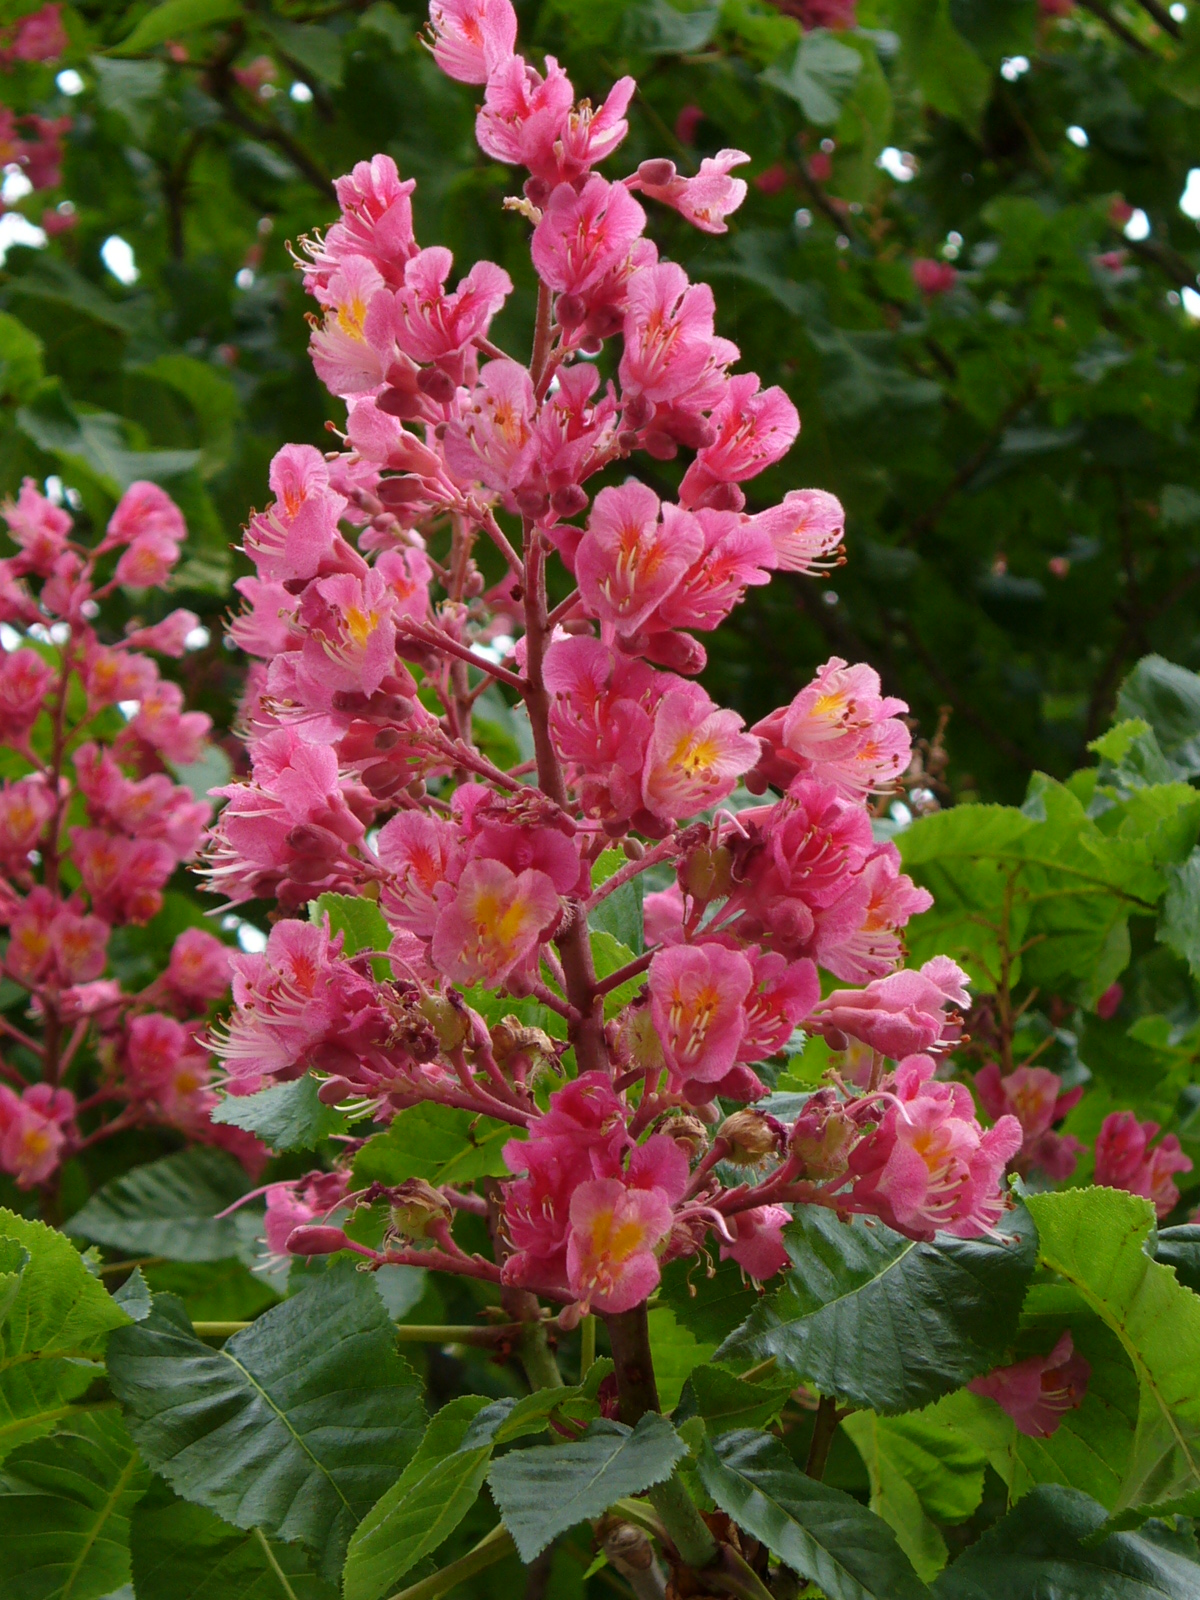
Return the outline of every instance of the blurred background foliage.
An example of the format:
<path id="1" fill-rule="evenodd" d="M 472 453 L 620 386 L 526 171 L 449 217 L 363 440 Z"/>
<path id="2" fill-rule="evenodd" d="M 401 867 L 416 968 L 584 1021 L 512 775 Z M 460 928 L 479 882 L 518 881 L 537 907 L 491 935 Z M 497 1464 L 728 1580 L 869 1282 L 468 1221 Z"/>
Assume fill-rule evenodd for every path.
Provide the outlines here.
<path id="1" fill-rule="evenodd" d="M 873 662 L 930 736 L 947 705 L 952 798 L 1019 799 L 1034 768 L 1065 776 L 1109 720 L 1120 679 L 1146 651 L 1200 666 L 1200 469 L 1196 415 L 1200 170 L 1200 5 L 1133 0 L 858 0 L 678 0 L 527 0 L 518 6 L 526 47 L 558 56 L 582 93 L 600 97 L 621 72 L 639 76 L 630 136 L 613 171 L 666 152 L 685 172 L 725 145 L 750 153 L 751 196 L 726 236 L 711 238 L 656 207 L 650 221 L 661 250 L 716 287 L 722 327 L 752 367 L 790 392 L 805 421 L 797 449 L 753 487 L 761 505 L 799 484 L 831 488 L 846 502 L 848 564 L 825 582 L 786 577 L 757 592 L 712 642 L 707 687 L 752 719 L 790 696 L 830 653 Z M 0 8 L 0 154 L 5 160 L 0 242 L 0 490 L 49 476 L 97 522 L 132 478 L 156 478 L 184 505 L 193 537 L 172 598 L 204 614 L 213 640 L 184 663 L 195 700 L 227 724 L 237 673 L 218 632 L 240 557 L 230 550 L 251 506 L 264 503 L 269 457 L 287 439 L 326 445 L 341 417 L 306 360 L 305 302 L 287 244 L 335 215 L 329 179 L 381 149 L 415 179 L 418 237 L 452 245 L 460 272 L 481 255 L 503 262 L 519 285 L 494 334 L 517 353 L 528 343 L 532 298 L 523 219 L 501 208 L 514 176 L 481 156 L 471 134 L 476 91 L 443 78 L 420 43 L 421 0 L 191 0 L 63 5 L 61 49 L 52 60 L 20 60 L 20 19 L 39 8 L 13 0 Z"/>

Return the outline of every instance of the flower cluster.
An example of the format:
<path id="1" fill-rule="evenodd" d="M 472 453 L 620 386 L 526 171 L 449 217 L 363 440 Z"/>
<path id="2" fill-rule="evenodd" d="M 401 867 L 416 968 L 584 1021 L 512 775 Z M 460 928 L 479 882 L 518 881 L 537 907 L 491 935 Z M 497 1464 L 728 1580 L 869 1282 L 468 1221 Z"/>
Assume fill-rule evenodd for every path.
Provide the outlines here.
<path id="1" fill-rule="evenodd" d="M 27 1015 L 18 1022 L 10 1005 L 0 1017 L 0 1166 L 23 1187 L 46 1183 L 71 1153 L 138 1121 L 161 1122 L 192 1137 L 230 1145 L 252 1163 L 263 1154 L 253 1140 L 212 1125 L 211 1058 L 198 1039 L 204 1012 L 229 989 L 229 951 L 213 934 L 190 927 L 176 937 L 163 974 L 138 992 L 127 991 L 108 971 L 108 945 L 113 928 L 150 922 L 163 907 L 163 891 L 178 865 L 194 857 L 210 820 L 210 805 L 172 777 L 171 766 L 193 764 L 203 751 L 209 718 L 184 709 L 181 689 L 161 676 L 152 654 L 181 657 L 198 618 L 178 609 L 151 626 L 130 625 L 126 638 L 107 644 L 94 626 L 102 601 L 118 588 L 143 591 L 164 584 L 187 532 L 180 511 L 157 484 L 133 483 L 117 506 L 103 539 L 89 548 L 74 538 L 73 518 L 26 478 L 17 499 L 0 507 L 16 552 L 0 561 L 0 735 L 6 748 L 0 791 L 0 923 L 8 930 L 1 974 L 28 997 Z M 96 1081 L 82 1101 L 75 1093 L 82 1075 Z"/>
<path id="2" fill-rule="evenodd" d="M 615 181 L 595 170 L 620 150 L 634 81 L 622 78 L 599 107 L 580 100 L 553 57 L 538 68 L 516 52 L 516 16 L 508 0 L 433 0 L 429 47 L 449 76 L 483 89 L 476 136 L 488 157 L 529 173 L 507 205 L 527 221 L 539 290 L 531 361 L 514 360 L 491 336 L 513 284 L 501 266 L 479 261 L 455 282 L 451 253 L 414 237 L 411 181 L 381 154 L 336 182 L 341 218 L 298 261 L 316 305 L 310 349 L 319 376 L 348 409 L 342 451 L 287 445 L 271 466 L 271 503 L 250 518 L 233 640 L 253 659 L 241 715 L 252 775 L 227 787 L 208 850 L 209 881 L 232 902 L 272 898 L 280 911 L 263 954 L 234 957 L 234 1013 L 212 1036 L 233 1096 L 313 1073 L 323 1101 L 382 1123 L 425 1101 L 507 1122 L 509 1179 L 491 1195 L 497 1259 L 467 1256 L 453 1240 L 453 1212 L 486 1207 L 481 1194 L 338 1190 L 332 1203 L 389 1203 L 388 1244 L 369 1258 L 440 1266 L 613 1315 L 645 1301 L 665 1260 L 715 1249 L 761 1279 L 785 1264 L 782 1230 L 795 1203 L 873 1214 L 916 1239 L 991 1231 L 1006 1208 L 1002 1171 L 1023 1143 L 1015 1116 L 982 1129 L 967 1089 L 936 1079 L 933 1055 L 956 1040 L 965 976 L 945 958 L 903 973 L 903 926 L 930 903 L 872 828 L 869 797 L 890 788 L 912 757 L 905 711 L 870 668 L 830 659 L 788 705 L 751 728 L 699 686 L 704 636 L 773 573 L 817 573 L 841 560 L 842 507 L 822 490 L 793 490 L 766 508 L 748 508 L 745 485 L 783 457 L 800 429 L 791 400 L 737 369 L 738 348 L 716 332 L 713 293 L 657 254 L 643 203 L 669 206 L 704 232 L 722 232 L 745 193 L 741 151 L 725 150 L 688 176 L 658 159 Z M 862 1081 L 831 1080 L 790 1128 L 751 1106 L 767 1092 L 759 1072 L 801 1026 L 863 1051 Z M 272 1200 L 272 1240 L 295 1253 L 340 1247 L 315 1175 Z M 590 929 L 649 875 L 642 948 L 594 944 Z M 387 950 L 351 949 L 329 914 L 343 895 L 377 906 Z M 525 759 L 499 766 L 474 717 L 482 696 L 527 739 Z M 637 451 L 654 459 L 656 490 L 626 473 Z M 533 1023 L 505 1013 L 494 994 L 521 998 Z M 507 576 L 486 579 L 480 539 Z M 820 967 L 844 985 L 821 1001 Z M 594 361 L 613 339 L 608 382 Z"/>
<path id="3" fill-rule="evenodd" d="M 55 61 L 68 46 L 68 38 L 62 20 L 62 6 L 58 3 L 51 3 L 8 24 L 0 33 L 0 70 L 10 70 L 16 62 L 35 63 Z"/>

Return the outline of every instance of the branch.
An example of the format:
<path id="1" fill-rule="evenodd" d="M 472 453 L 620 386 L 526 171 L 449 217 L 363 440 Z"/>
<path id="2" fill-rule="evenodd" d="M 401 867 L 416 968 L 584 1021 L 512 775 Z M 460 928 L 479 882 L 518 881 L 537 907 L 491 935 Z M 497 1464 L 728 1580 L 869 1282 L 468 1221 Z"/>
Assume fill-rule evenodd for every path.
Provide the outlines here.
<path id="1" fill-rule="evenodd" d="M 823 1477 L 834 1435 L 841 1419 L 836 1402 L 832 1397 L 822 1396 L 819 1401 L 812 1438 L 805 1466 L 806 1475 L 817 1480 Z"/>
<path id="2" fill-rule="evenodd" d="M 516 674 L 484 657 L 479 656 L 468 647 L 455 640 L 448 634 L 432 625 L 420 623 L 410 618 L 403 618 L 399 629 L 404 635 L 450 655 L 492 676 L 520 693 L 526 688 L 525 681 Z"/>

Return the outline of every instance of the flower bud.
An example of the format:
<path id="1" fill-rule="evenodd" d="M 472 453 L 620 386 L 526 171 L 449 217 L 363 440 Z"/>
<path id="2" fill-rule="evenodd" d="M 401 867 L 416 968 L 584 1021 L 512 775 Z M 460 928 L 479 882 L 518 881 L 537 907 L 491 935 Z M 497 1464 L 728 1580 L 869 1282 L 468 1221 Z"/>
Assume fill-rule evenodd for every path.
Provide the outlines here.
<path id="1" fill-rule="evenodd" d="M 304 1256 L 324 1255 L 349 1247 L 350 1241 L 342 1228 L 325 1225 L 302 1225 L 297 1227 L 288 1235 L 285 1248 L 289 1254 Z"/>
<path id="2" fill-rule="evenodd" d="M 702 903 L 727 896 L 733 891 L 731 852 L 724 846 L 714 847 L 703 845 L 692 849 L 680 863 L 677 872 L 680 887 L 685 894 Z"/>
<path id="3" fill-rule="evenodd" d="M 551 505 L 556 514 L 563 517 L 570 517 L 578 514 L 587 508 L 589 502 L 587 494 L 578 484 L 566 484 L 554 490 L 551 496 Z"/>
<path id="4" fill-rule="evenodd" d="M 833 1089 L 822 1089 L 812 1094 L 791 1130 L 790 1147 L 793 1154 L 802 1164 L 806 1176 L 817 1181 L 839 1177 L 847 1171 L 849 1153 L 858 1136 L 858 1130 Z"/>
<path id="5" fill-rule="evenodd" d="M 682 1112 L 663 1117 L 654 1130 L 665 1135 L 678 1144 L 691 1163 L 707 1150 L 709 1142 L 708 1132 L 703 1122 L 691 1113 Z"/>
<path id="6" fill-rule="evenodd" d="M 643 161 L 638 167 L 637 176 L 644 184 L 655 188 L 664 187 L 676 177 L 677 170 L 674 162 L 666 158 L 654 158 Z"/>
<path id="7" fill-rule="evenodd" d="M 450 375 L 439 367 L 429 367 L 421 370 L 417 378 L 417 387 L 434 402 L 440 404 L 446 404 L 454 399 L 456 387 Z"/>
<path id="8" fill-rule="evenodd" d="M 442 1193 L 420 1178 L 412 1178 L 391 1189 L 390 1228 L 395 1235 L 414 1242 L 423 1242 L 428 1238 L 431 1225 L 437 1223 L 450 1223 L 453 1211 Z"/>
<path id="9" fill-rule="evenodd" d="M 468 1038 L 470 1031 L 470 1023 L 465 1011 L 455 1005 L 444 995 L 432 993 L 424 996 L 420 1002 L 419 1009 L 432 1026 L 442 1050 L 452 1051 L 460 1047 Z"/>
<path id="10" fill-rule="evenodd" d="M 564 294 L 559 296 L 555 304 L 555 314 L 558 325 L 569 330 L 578 327 L 586 320 L 587 308 L 581 297 L 571 294 Z"/>
<path id="11" fill-rule="evenodd" d="M 779 1152 L 783 1130 L 777 1120 L 752 1109 L 744 1109 L 730 1115 L 719 1127 L 718 1136 L 728 1144 L 729 1149 L 725 1159 L 736 1165 L 754 1165 L 768 1156 Z"/>
<path id="12" fill-rule="evenodd" d="M 338 1076 L 324 1081 L 318 1089 L 317 1096 L 320 1103 L 327 1106 L 335 1106 L 358 1092 L 355 1085 L 346 1078 Z"/>
<path id="13" fill-rule="evenodd" d="M 524 1025 L 516 1015 L 507 1015 L 490 1029 L 493 1052 L 497 1063 L 504 1067 L 515 1067 L 523 1057 L 526 1068 L 543 1064 L 558 1066 L 558 1053 L 553 1039 L 540 1028 Z"/>
<path id="14" fill-rule="evenodd" d="M 375 402 L 378 409 L 401 420 L 412 420 L 420 415 L 421 409 L 419 397 L 416 393 L 392 387 L 382 389 Z"/>

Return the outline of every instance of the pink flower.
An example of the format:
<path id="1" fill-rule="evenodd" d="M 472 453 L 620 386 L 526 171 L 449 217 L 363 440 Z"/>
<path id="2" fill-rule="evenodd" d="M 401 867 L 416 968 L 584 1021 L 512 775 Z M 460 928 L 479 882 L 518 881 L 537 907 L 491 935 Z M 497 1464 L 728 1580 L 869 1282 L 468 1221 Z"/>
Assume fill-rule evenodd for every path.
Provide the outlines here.
<path id="1" fill-rule="evenodd" d="M 494 70 L 513 55 L 518 21 L 510 0 L 430 0 L 430 21 L 434 38 L 433 54 L 440 68 L 451 78 L 469 84 L 485 84 Z"/>
<path id="2" fill-rule="evenodd" d="M 753 987 L 754 971 L 745 956 L 721 945 L 708 942 L 693 946 L 679 945 L 657 952 L 648 971 L 652 1019 L 674 1086 L 689 1081 L 716 1085 L 733 1068 L 746 1028 L 745 1004 Z"/>
<path id="3" fill-rule="evenodd" d="M 672 1207 L 661 1190 L 627 1188 L 619 1179 L 596 1179 L 576 1186 L 570 1201 L 570 1232 L 567 1250 L 568 1283 L 586 1311 L 593 1306 L 606 1314 L 617 1314 L 643 1302 L 659 1282 L 660 1272 L 655 1252 L 672 1226 Z"/>
<path id="4" fill-rule="evenodd" d="M 764 754 L 757 770 L 764 781 L 784 790 L 797 774 L 808 774 L 834 784 L 844 794 L 853 799 L 889 783 L 907 768 L 911 755 L 911 735 L 897 715 L 908 710 L 904 701 L 881 695 L 879 674 L 865 664 L 850 665 L 834 656 L 819 669 L 815 678 L 792 701 L 755 725 L 751 731 L 763 741 Z"/>
<path id="5" fill-rule="evenodd" d="M 916 887 L 899 869 L 901 859 L 894 843 L 879 845 L 841 897 L 830 906 L 815 912 L 814 956 L 823 967 L 848 983 L 864 983 L 888 973 L 901 961 L 904 952 L 900 933 L 911 917 L 928 909 L 934 902 L 930 892 Z"/>
<path id="6" fill-rule="evenodd" d="M 728 381 L 725 368 L 738 357 L 737 347 L 714 333 L 715 300 L 708 284 L 690 284 L 682 268 L 672 262 L 663 262 L 636 273 L 628 284 L 620 375 L 628 422 L 631 398 L 638 397 L 655 406 L 677 407 L 691 414 L 716 406 L 724 396 Z M 708 441 L 698 436 L 696 443 Z"/>
<path id="7" fill-rule="evenodd" d="M 401 181 L 393 158 L 379 153 L 368 162 L 357 162 L 351 174 L 336 178 L 334 185 L 342 217 L 324 236 L 303 241 L 308 260 L 305 266 L 304 287 L 310 294 L 322 292 L 343 261 L 353 256 L 366 256 L 387 283 L 396 287 L 402 280 L 404 262 L 418 250 L 413 233 L 411 199 L 416 180 Z"/>
<path id="8" fill-rule="evenodd" d="M 438 914 L 437 890 L 442 884 L 456 882 L 461 870 L 461 850 L 457 828 L 437 817 L 424 816 L 411 811 L 400 811 L 380 831 L 377 847 L 378 857 L 389 875 L 382 887 L 381 905 L 390 924 L 428 941 L 433 936 Z"/>
<path id="9" fill-rule="evenodd" d="M 946 262 L 928 258 L 918 258 L 912 262 L 911 269 L 914 282 L 921 293 L 929 299 L 948 292 L 955 287 L 958 277 L 956 269 Z"/>
<path id="10" fill-rule="evenodd" d="M 786 454 L 801 430 L 797 410 L 782 389 L 775 387 L 760 392 L 758 376 L 749 373 L 731 378 L 726 395 L 710 418 L 717 438 L 700 450 L 685 475 L 679 491 L 680 503 L 691 508 L 712 499 L 715 491 L 755 476 Z"/>
<path id="11" fill-rule="evenodd" d="M 322 1221 L 334 1211 L 349 1189 L 349 1176 L 347 1172 L 335 1170 L 331 1172 L 313 1172 L 300 1179 L 272 1184 L 267 1187 L 264 1238 L 269 1258 L 281 1259 L 290 1254 L 287 1246 L 288 1238 L 297 1227 Z"/>
<path id="12" fill-rule="evenodd" d="M 520 56 L 512 55 L 497 65 L 489 74 L 484 102 L 476 121 L 476 138 L 484 152 L 502 163 L 526 167 L 549 183 L 558 181 L 557 161 L 553 150 L 569 115 L 575 95 L 571 83 L 554 58 L 547 56 L 545 79 Z"/>
<path id="13" fill-rule="evenodd" d="M 230 985 L 233 952 L 217 938 L 202 929 L 193 927 L 180 933 L 173 944 L 165 976 L 170 987 L 186 1000 L 201 1003 L 221 998 Z"/>
<path id="14" fill-rule="evenodd" d="M 1033 1356 L 970 1381 L 967 1386 L 971 1392 L 994 1401 L 1013 1419 L 1019 1432 L 1031 1438 L 1046 1438 L 1054 1433 L 1068 1411 L 1078 1408 L 1086 1397 L 1091 1371 L 1089 1363 L 1075 1352 L 1070 1332 L 1065 1330 L 1047 1356 Z"/>
<path id="15" fill-rule="evenodd" d="M 1059 1121 L 1077 1104 L 1083 1093 L 1082 1087 L 1063 1092 L 1059 1075 L 1039 1067 L 1021 1067 L 1003 1077 L 998 1065 L 992 1061 L 975 1074 L 975 1089 L 984 1109 L 993 1120 L 1010 1113 L 1016 1116 L 1022 1127 L 1023 1143 L 1014 1165 L 1022 1174 L 1036 1166 L 1057 1182 L 1071 1176 L 1084 1145 L 1072 1136 L 1053 1133 L 1052 1124 Z"/>
<path id="16" fill-rule="evenodd" d="M 870 982 L 864 990 L 836 990 L 814 1008 L 810 1025 L 828 1038 L 832 1032 L 847 1034 L 885 1055 L 898 1059 L 933 1049 L 945 1049 L 959 1034 L 954 1016 L 947 1017 L 947 1008 L 964 1007 L 969 1003 L 966 974 L 948 957 L 938 956 L 928 960 L 919 971 L 904 970 Z"/>
<path id="17" fill-rule="evenodd" d="M 377 389 L 382 384 L 393 351 L 395 326 L 393 298 L 376 266 L 365 255 L 346 256 L 321 287 L 318 296 L 325 309 L 322 326 L 314 328 L 309 347 L 315 370 L 330 392 L 343 398 Z"/>
<path id="18" fill-rule="evenodd" d="M 1104 1020 L 1110 1020 L 1119 1009 L 1124 997 L 1124 988 L 1118 981 L 1111 985 L 1100 995 L 1095 1004 L 1096 1014 Z"/>
<path id="19" fill-rule="evenodd" d="M 662 601 L 646 627 L 716 629 L 743 597 L 747 587 L 764 585 L 770 581 L 770 569 L 775 566 L 775 547 L 767 528 L 734 512 L 700 509 L 694 516 L 702 531 L 703 548 L 680 581 Z M 675 509 L 677 522 L 687 515 Z M 666 510 L 664 506 L 664 534 L 666 530 Z"/>
<path id="20" fill-rule="evenodd" d="M 1139 1122 L 1133 1112 L 1111 1112 L 1103 1121 L 1096 1141 L 1094 1179 L 1097 1184 L 1125 1190 L 1153 1201 L 1159 1219 L 1166 1217 L 1179 1201 L 1179 1191 L 1172 1179 L 1173 1173 L 1192 1171 L 1193 1163 L 1182 1151 L 1177 1136 L 1167 1134 L 1152 1150 L 1151 1142 L 1159 1131 L 1159 1124 L 1152 1121 Z"/>
<path id="21" fill-rule="evenodd" d="M 856 24 L 856 0 L 800 0 L 800 18 L 805 32 L 818 28 L 825 28 L 838 31 L 855 28 Z"/>
<path id="22" fill-rule="evenodd" d="M 159 538 L 178 546 L 187 539 L 186 523 L 179 509 L 163 489 L 153 482 L 140 480 L 131 484 L 125 492 L 110 518 L 102 548 L 110 548 L 149 538 Z"/>
<path id="23" fill-rule="evenodd" d="M 810 1013 L 820 994 L 820 983 L 815 965 L 808 960 L 790 961 L 778 953 L 750 953 L 753 972 L 753 986 L 745 1004 L 745 1031 L 738 1052 L 738 1060 L 750 1064 L 764 1060 L 781 1050 L 797 1027 Z"/>
<path id="24" fill-rule="evenodd" d="M 320 453 L 312 446 L 286 445 L 277 453 L 271 464 L 270 483 L 275 500 L 267 511 L 253 515 L 245 531 L 245 551 L 255 563 L 260 578 L 282 582 L 313 578 L 338 548 L 338 522 L 347 502 L 329 488 L 329 468 Z"/>
<path id="25" fill-rule="evenodd" d="M 69 1090 L 53 1088 L 50 1084 L 36 1083 L 26 1088 L 20 1096 L 6 1085 L 0 1085 L 0 1167 L 15 1178 L 18 1188 L 28 1189 L 47 1180 L 59 1165 L 65 1145 L 74 1132 L 75 1098 Z"/>
<path id="26" fill-rule="evenodd" d="M 248 601 L 248 606 L 235 616 L 225 632 L 239 648 L 249 654 L 269 659 L 295 646 L 292 636 L 296 625 L 298 606 L 296 598 L 288 592 L 280 582 L 268 582 L 253 576 L 245 576 L 234 581 L 234 589 Z"/>
<path id="27" fill-rule="evenodd" d="M 0 50 L 0 62 L 7 66 L 15 61 L 34 62 L 48 62 L 57 59 L 68 47 L 68 38 L 61 19 L 62 6 L 57 3 L 43 5 L 39 10 L 18 19 L 13 26 L 12 42 Z"/>
<path id="28" fill-rule="evenodd" d="M 769 535 L 775 550 L 775 566 L 782 571 L 809 573 L 820 570 L 828 564 L 824 559 L 839 551 L 844 532 L 845 513 L 836 496 L 819 489 L 791 490 L 781 504 L 754 517 L 752 521 Z"/>
<path id="29" fill-rule="evenodd" d="M 531 243 L 532 260 L 541 279 L 561 294 L 583 295 L 625 257 L 646 226 L 645 213 L 623 184 L 611 184 L 597 175 L 589 176 L 579 193 L 568 183 L 559 184 L 552 192 L 542 218 L 535 229 Z"/>
<path id="30" fill-rule="evenodd" d="M 435 967 L 452 980 L 468 983 L 479 981 L 498 987 L 531 958 L 542 935 L 559 914 L 560 902 L 551 880 L 542 872 L 531 868 L 516 874 L 498 860 L 473 860 L 463 871 L 456 888 L 442 897 L 430 951 Z"/>
<path id="31" fill-rule="evenodd" d="M 534 453 L 533 420 L 536 407 L 528 370 L 512 360 L 492 360 L 485 365 L 464 418 L 449 423 L 444 441 L 446 465 L 457 480 L 464 484 L 478 480 L 502 495 L 524 477 Z"/>
<path id="32" fill-rule="evenodd" d="M 467 347 L 473 340 L 486 334 L 492 319 L 513 289 L 508 272 L 488 261 L 477 262 L 453 293 L 446 295 L 444 287 L 453 261 L 450 251 L 437 247 L 420 251 L 406 263 L 404 286 L 397 292 L 397 341 L 402 349 L 416 361 L 431 362 Z"/>
<path id="33" fill-rule="evenodd" d="M 174 682 L 158 681 L 144 694 L 137 714 L 130 726 L 133 732 L 169 761 L 177 765 L 185 766 L 198 761 L 206 737 L 212 725 L 211 718 L 205 713 L 183 711 L 184 697 L 182 689 Z"/>
<path id="34" fill-rule="evenodd" d="M 741 206 L 749 189 L 745 180 L 729 178 L 731 169 L 750 161 L 751 157 L 743 151 L 723 148 L 716 156 L 703 158 L 698 175 L 691 178 L 679 177 L 672 161 L 657 159 L 643 162 L 638 170 L 639 187 L 649 196 L 671 206 L 696 227 L 710 234 L 726 233 L 728 228 L 725 218 Z"/>
<path id="35" fill-rule="evenodd" d="M 915 1239 L 932 1239 L 939 1228 L 959 1237 L 977 1237 L 994 1227 L 1007 1206 L 1002 1184 L 1003 1168 L 1021 1146 L 1021 1126 L 1013 1116 L 1002 1117 L 994 1128 L 985 1131 L 978 1125 L 969 1091 L 962 1084 L 934 1082 L 934 1064 L 930 1057 L 916 1054 L 903 1060 L 883 1087 L 896 1095 L 879 1122 L 849 1153 L 849 1166 L 853 1181 L 848 1208 L 877 1215 L 893 1229 Z M 860 1103 L 864 1115 L 876 1113 L 870 1099 Z"/>
<path id="36" fill-rule="evenodd" d="M 684 683 L 668 690 L 657 706 L 642 774 L 642 800 L 647 811 L 657 818 L 674 821 L 687 818 L 725 798 L 735 788 L 738 778 L 752 767 L 759 750 L 756 741 L 743 731 L 743 719 L 734 712 L 718 709 L 699 685 Z"/>
<path id="37" fill-rule="evenodd" d="M 112 924 L 143 924 L 151 920 L 162 907 L 162 891 L 176 865 L 177 858 L 167 844 L 154 839 L 131 839 L 111 834 L 102 829 L 73 828 L 70 833 L 72 855 L 94 911 Z M 80 977 L 92 977 L 97 973 L 79 973 Z"/>
<path id="38" fill-rule="evenodd" d="M 176 658 L 182 657 L 187 647 L 187 639 L 200 625 L 200 618 L 191 611 L 181 608 L 173 611 L 159 623 L 147 627 L 137 628 L 127 633 L 126 644 L 130 647 L 154 652 Z"/>
<path id="39" fill-rule="evenodd" d="M 10 536 L 23 552 L 13 568 L 47 577 L 65 548 L 73 524 L 71 516 L 40 493 L 33 478 L 27 476 L 23 479 L 17 501 L 5 500 L 0 509 L 8 525 Z"/>
<path id="40" fill-rule="evenodd" d="M 19 877 L 29 871 L 29 853 L 39 847 L 43 831 L 56 809 L 54 794 L 44 778 L 38 773 L 10 782 L 5 782 L 0 792 L 0 860 L 9 873 Z"/>
<path id="41" fill-rule="evenodd" d="M 575 557 L 575 574 L 588 612 L 623 635 L 632 635 L 676 587 L 689 567 L 701 557 L 704 547 L 704 530 L 696 518 L 672 505 L 661 506 L 655 493 L 632 479 L 620 487 L 604 488 L 596 497 L 585 533 Z"/>
<path id="42" fill-rule="evenodd" d="M 54 676 L 53 670 L 35 650 L 28 648 L 19 648 L 0 655 L 0 741 L 23 745 L 41 710 L 44 697 Z"/>
<path id="43" fill-rule="evenodd" d="M 782 1237 L 782 1229 L 792 1220 L 788 1211 L 780 1205 L 767 1205 L 738 1212 L 726 1220 L 735 1236 L 735 1243 L 721 1242 L 720 1259 L 734 1259 L 751 1277 L 762 1283 L 786 1266 L 789 1259 Z"/>

